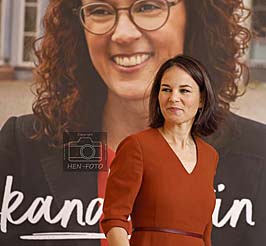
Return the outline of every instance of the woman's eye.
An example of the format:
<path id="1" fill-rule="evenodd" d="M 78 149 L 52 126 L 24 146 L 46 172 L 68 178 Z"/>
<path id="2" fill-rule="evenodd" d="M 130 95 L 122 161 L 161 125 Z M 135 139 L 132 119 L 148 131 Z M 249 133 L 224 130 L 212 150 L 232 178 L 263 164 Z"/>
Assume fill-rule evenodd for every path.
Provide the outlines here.
<path id="1" fill-rule="evenodd" d="M 191 91 L 187 89 L 181 89 L 180 92 L 183 93 L 190 93 Z"/>
<path id="2" fill-rule="evenodd" d="M 135 9 L 135 12 L 140 12 L 138 13 L 144 12 L 142 13 L 151 12 L 157 10 L 161 9 L 159 8 L 161 7 L 154 4 L 151 4 L 148 3 L 144 4 L 140 6 L 139 5 L 137 9 Z"/>
<path id="3" fill-rule="evenodd" d="M 111 15 L 113 14 L 111 10 L 107 8 L 103 7 L 99 7 L 95 8 L 89 8 L 84 10 L 85 15 L 88 16 L 92 16 L 90 15 L 97 16 L 106 16 Z"/>
<path id="4" fill-rule="evenodd" d="M 162 90 L 160 91 L 166 92 L 170 92 L 172 90 L 168 88 L 162 88 Z"/>
<path id="5" fill-rule="evenodd" d="M 108 10 L 106 9 L 105 9 L 98 9 L 94 10 L 91 14 L 96 15 L 108 15 L 112 13 Z"/>

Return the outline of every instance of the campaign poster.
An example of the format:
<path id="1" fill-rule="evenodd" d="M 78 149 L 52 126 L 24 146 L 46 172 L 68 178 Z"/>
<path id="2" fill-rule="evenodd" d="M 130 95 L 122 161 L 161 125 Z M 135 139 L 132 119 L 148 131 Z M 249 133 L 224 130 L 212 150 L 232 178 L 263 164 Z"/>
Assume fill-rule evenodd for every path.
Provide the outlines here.
<path id="1" fill-rule="evenodd" d="M 123 10 L 119 13 L 118 22 L 106 33 L 88 33 L 80 17 L 80 5 L 102 1 L 54 0 L 0 0 L 0 219 L 0 245 L 107 245 L 104 234 L 100 228 L 99 222 L 102 215 L 104 191 L 109 167 L 119 143 L 125 137 L 148 127 L 148 108 L 149 86 L 158 67 L 168 56 L 165 51 L 184 53 L 199 59 L 209 71 L 218 94 L 228 112 L 228 116 L 217 133 L 207 139 L 218 151 L 220 157 L 215 179 L 216 204 L 213 214 L 212 245 L 252 246 L 263 245 L 266 240 L 266 106 L 266 0 L 224 1 L 204 1 L 183 0 L 169 9 L 168 20 L 157 30 L 146 33 L 137 27 Z M 114 59 L 109 53 L 140 53 L 137 58 L 139 65 L 120 57 Z M 135 0 L 122 2 L 105 0 L 118 8 L 128 8 Z M 113 71 L 112 63 L 130 70 L 128 73 Z M 182 12 L 177 12 L 182 3 L 185 7 Z M 36 117 L 43 123 L 38 124 Z"/>

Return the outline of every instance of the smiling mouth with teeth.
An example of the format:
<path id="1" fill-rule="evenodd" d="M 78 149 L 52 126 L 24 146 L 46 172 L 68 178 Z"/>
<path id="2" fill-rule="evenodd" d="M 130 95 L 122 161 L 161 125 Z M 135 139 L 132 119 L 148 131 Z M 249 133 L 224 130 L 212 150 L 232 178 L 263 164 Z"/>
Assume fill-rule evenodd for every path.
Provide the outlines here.
<path id="1" fill-rule="evenodd" d="M 126 67 L 129 67 L 138 65 L 144 62 L 148 59 L 149 59 L 150 55 L 148 54 L 139 54 L 141 55 L 136 55 L 128 57 L 120 56 L 115 56 L 113 59 L 114 62 L 118 65 Z"/>

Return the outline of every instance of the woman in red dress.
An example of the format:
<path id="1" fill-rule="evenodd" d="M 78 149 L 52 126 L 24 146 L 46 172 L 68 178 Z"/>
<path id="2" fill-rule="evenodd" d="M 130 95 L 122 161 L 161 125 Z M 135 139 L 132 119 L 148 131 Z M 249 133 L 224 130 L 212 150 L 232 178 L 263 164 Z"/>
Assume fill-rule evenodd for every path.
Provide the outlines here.
<path id="1" fill-rule="evenodd" d="M 107 185 L 104 206 L 104 218 L 102 222 L 102 226 L 107 236 L 109 246 L 124 246 L 129 245 L 128 236 L 130 233 L 128 217 L 131 216 L 133 230 L 130 245 L 135 246 L 169 246 L 176 245 L 211 246 L 212 213 L 215 205 L 215 197 L 213 185 L 213 181 L 218 160 L 218 155 L 215 149 L 201 139 L 200 136 L 207 136 L 216 130 L 222 115 L 207 73 L 201 64 L 191 57 L 180 55 L 165 62 L 158 71 L 152 88 L 150 100 L 150 124 L 151 128 L 128 137 L 119 145 L 115 159 L 112 163 Z"/>

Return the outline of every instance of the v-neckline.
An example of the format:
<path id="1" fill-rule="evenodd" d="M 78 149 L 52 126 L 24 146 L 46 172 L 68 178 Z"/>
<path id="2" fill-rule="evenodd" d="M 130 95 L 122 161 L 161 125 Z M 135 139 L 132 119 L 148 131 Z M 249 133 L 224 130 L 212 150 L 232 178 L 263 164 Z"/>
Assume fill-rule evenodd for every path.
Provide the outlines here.
<path id="1" fill-rule="evenodd" d="M 181 167 L 184 171 L 186 174 L 190 176 L 194 174 L 199 165 L 199 156 L 200 158 L 199 151 L 199 147 L 198 138 L 197 136 L 193 136 L 194 141 L 196 146 L 196 165 L 195 163 L 194 167 L 191 172 L 188 172 L 184 165 L 178 156 L 172 148 L 165 138 L 159 130 L 158 128 L 154 129 L 156 130 L 160 137 L 162 141 L 163 142 L 164 142 L 167 147 L 172 154 L 179 163 Z"/>

